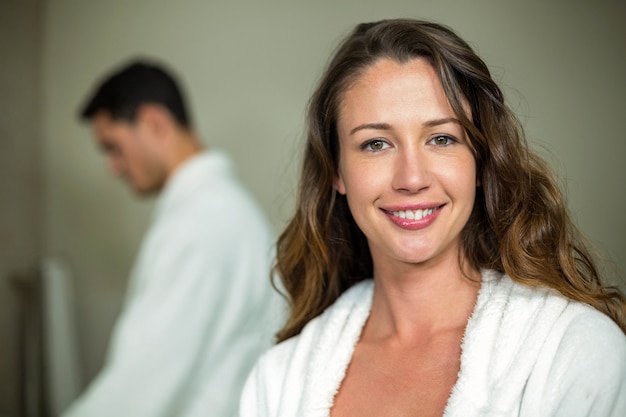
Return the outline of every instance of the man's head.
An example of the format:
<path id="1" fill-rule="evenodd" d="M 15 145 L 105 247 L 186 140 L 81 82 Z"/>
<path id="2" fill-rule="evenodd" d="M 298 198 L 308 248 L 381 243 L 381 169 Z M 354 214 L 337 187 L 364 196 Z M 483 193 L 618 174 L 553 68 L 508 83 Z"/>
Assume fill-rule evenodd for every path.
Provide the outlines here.
<path id="1" fill-rule="evenodd" d="M 150 194 L 160 190 L 168 177 L 180 160 L 179 154 L 186 154 L 190 135 L 190 121 L 181 92 L 172 76 L 161 68 L 151 63 L 141 62 L 133 62 L 110 75 L 101 83 L 81 111 L 81 118 L 92 122 L 96 139 L 107 158 L 111 170 L 128 181 L 129 185 L 139 194 Z"/>

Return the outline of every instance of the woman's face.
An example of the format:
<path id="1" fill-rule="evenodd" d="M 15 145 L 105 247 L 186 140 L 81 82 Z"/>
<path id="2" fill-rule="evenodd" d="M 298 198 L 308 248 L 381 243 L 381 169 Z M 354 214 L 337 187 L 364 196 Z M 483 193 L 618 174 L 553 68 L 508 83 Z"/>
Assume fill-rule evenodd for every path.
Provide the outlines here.
<path id="1" fill-rule="evenodd" d="M 472 212 L 477 184 L 475 160 L 469 147 L 466 134 L 449 104 L 437 75 L 427 60 L 415 59 L 403 64 L 387 59 L 381 59 L 363 73 L 345 93 L 340 104 L 338 119 L 340 154 L 336 190 L 347 197 L 347 201 L 354 219 L 367 238 L 375 267 L 397 263 L 423 264 L 447 261 L 457 261 L 461 243 L 460 234 Z"/>

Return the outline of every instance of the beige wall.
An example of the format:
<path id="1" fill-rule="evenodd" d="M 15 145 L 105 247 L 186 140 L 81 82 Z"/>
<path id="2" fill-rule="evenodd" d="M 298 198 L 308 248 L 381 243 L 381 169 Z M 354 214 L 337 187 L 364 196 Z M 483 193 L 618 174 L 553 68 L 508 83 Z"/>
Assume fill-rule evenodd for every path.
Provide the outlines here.
<path id="1" fill-rule="evenodd" d="M 49 0 L 45 17 L 43 130 L 45 134 L 45 247 L 48 252 L 65 254 L 72 262 L 76 276 L 77 306 L 80 341 L 87 378 L 93 377 L 101 365 L 109 333 L 120 306 L 133 256 L 148 223 L 151 203 L 137 201 L 125 187 L 105 174 L 105 165 L 91 142 L 88 128 L 76 122 L 76 111 L 95 78 L 122 60 L 137 54 L 162 58 L 177 69 L 186 86 L 200 134 L 208 145 L 227 149 L 237 163 L 241 177 L 249 185 L 279 230 L 291 212 L 305 106 L 312 88 L 336 42 L 357 22 L 400 16 L 435 19 L 456 29 L 485 58 L 527 127 L 531 143 L 541 148 L 564 176 L 574 218 L 604 253 L 626 271 L 626 221 L 621 212 L 626 203 L 624 193 L 626 138 L 623 129 L 626 63 L 626 12 L 622 1 L 546 2 L 541 0 L 523 1 L 360 0 L 303 2 L 285 1 L 105 1 Z"/>
<path id="2" fill-rule="evenodd" d="M 41 141 L 39 125 L 40 113 L 40 63 L 41 5 L 39 0 L 0 0 L 0 182 L 0 316 L 0 416 L 16 415 L 16 394 L 15 385 L 17 365 L 16 355 L 17 309 L 16 296 L 9 283 L 9 279 L 34 267 L 42 246 L 41 207 L 42 202 L 41 193 Z"/>

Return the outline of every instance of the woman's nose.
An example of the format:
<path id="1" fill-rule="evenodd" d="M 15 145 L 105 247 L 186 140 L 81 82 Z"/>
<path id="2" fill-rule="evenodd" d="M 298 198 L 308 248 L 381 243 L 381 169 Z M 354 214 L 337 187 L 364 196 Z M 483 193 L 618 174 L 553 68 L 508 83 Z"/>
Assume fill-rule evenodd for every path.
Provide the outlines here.
<path id="1" fill-rule="evenodd" d="M 432 176 L 431 178 L 429 163 L 426 156 L 420 151 L 413 150 L 404 152 L 398 154 L 394 161 L 394 168 L 393 187 L 395 190 L 412 193 L 416 193 L 422 189 L 426 188 L 431 184 Z"/>

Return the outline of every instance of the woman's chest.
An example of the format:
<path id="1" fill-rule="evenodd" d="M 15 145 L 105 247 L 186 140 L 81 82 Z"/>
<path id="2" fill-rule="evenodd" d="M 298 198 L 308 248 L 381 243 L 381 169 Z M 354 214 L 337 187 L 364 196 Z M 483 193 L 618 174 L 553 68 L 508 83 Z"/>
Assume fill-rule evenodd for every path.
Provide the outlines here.
<path id="1" fill-rule="evenodd" d="M 335 397 L 331 413 L 331 417 L 370 416 L 442 416 L 452 389 L 457 380 L 460 364 L 462 333 L 448 336 L 435 342 L 409 348 L 389 350 L 374 346 L 358 344 L 343 380 Z"/>

